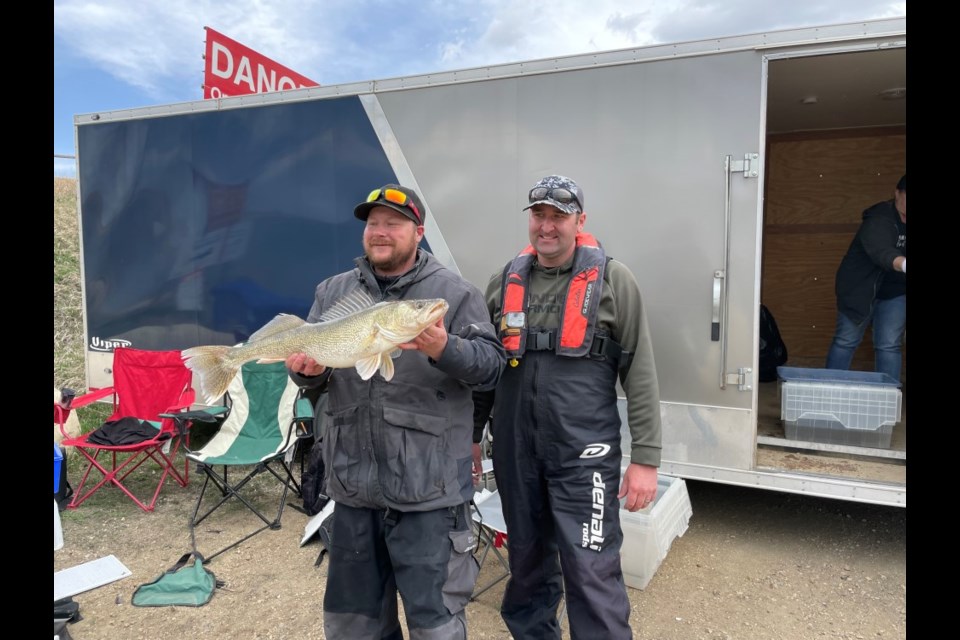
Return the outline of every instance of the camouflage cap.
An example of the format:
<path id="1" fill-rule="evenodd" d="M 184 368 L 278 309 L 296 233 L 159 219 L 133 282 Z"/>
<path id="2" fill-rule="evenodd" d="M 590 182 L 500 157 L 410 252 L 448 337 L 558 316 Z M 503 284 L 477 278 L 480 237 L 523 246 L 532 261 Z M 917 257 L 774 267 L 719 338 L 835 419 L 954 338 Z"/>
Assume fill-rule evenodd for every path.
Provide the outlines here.
<path id="1" fill-rule="evenodd" d="M 582 190 L 572 179 L 559 175 L 550 175 L 539 180 L 528 193 L 529 205 L 522 210 L 525 211 L 538 204 L 548 204 L 567 214 L 582 213 L 584 205 L 584 198 Z"/>

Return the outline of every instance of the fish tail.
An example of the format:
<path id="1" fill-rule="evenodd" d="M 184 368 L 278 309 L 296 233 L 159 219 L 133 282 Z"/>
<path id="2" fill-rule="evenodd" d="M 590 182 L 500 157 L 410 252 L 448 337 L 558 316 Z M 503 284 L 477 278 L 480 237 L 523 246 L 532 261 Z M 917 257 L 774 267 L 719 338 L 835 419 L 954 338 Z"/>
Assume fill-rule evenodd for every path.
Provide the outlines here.
<path id="1" fill-rule="evenodd" d="M 238 372 L 240 367 L 229 358 L 230 346 L 200 346 L 183 350 L 181 355 L 185 360 L 185 366 L 199 376 L 200 389 L 207 403 L 211 404 L 221 397 L 226 392 L 229 385 Z"/>

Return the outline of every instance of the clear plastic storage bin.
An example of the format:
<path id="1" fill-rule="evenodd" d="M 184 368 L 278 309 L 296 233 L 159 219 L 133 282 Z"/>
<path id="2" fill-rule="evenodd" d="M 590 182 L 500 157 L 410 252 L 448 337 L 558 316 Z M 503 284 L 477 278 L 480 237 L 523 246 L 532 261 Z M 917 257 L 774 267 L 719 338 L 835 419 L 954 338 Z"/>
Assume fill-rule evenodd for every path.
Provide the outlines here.
<path id="1" fill-rule="evenodd" d="M 889 449 L 894 425 L 901 419 L 901 395 L 898 382 L 885 374 L 872 372 L 784 367 L 778 367 L 781 399 L 781 417 L 784 422 L 786 439 L 791 440 Z"/>
<path id="2" fill-rule="evenodd" d="M 685 534 L 693 511 L 684 479 L 659 474 L 657 492 L 654 503 L 642 510 L 633 513 L 621 508 L 620 517 L 624 538 L 621 550 L 621 564 L 626 586 L 638 589 L 645 588 L 666 556 L 674 539 Z"/>

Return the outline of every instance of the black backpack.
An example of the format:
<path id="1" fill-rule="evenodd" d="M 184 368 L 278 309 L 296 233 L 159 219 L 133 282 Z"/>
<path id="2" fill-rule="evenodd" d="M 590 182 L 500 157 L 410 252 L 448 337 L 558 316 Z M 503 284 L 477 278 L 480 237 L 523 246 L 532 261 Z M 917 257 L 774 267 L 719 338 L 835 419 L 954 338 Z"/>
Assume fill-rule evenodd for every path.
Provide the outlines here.
<path id="1" fill-rule="evenodd" d="M 330 499 L 324 492 L 324 481 L 325 467 L 322 455 L 322 440 L 316 440 L 310 450 L 307 465 L 303 472 L 301 480 L 301 493 L 303 500 L 303 512 L 310 516 L 318 514 Z"/>
<path id="2" fill-rule="evenodd" d="M 788 358 L 787 348 L 781 336 L 776 322 L 773 316 L 765 305 L 761 304 L 759 315 L 759 365 L 758 378 L 760 382 L 771 382 L 777 380 L 777 367 L 785 364 Z"/>

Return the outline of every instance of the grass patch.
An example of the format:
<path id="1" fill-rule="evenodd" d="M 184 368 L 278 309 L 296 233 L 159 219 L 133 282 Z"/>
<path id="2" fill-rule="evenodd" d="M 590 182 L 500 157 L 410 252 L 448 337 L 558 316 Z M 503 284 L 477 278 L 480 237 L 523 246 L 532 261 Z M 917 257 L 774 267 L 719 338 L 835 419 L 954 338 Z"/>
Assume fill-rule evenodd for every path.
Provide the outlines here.
<path id="1" fill-rule="evenodd" d="M 54 177 L 54 385 L 59 388 L 69 387 L 81 394 L 86 389 L 81 279 L 80 270 L 80 239 L 77 200 L 77 179 Z"/>
<path id="2" fill-rule="evenodd" d="M 81 433 L 87 433 L 96 429 L 102 425 L 110 416 L 113 409 L 112 404 L 97 402 L 75 411 L 81 426 Z"/>

